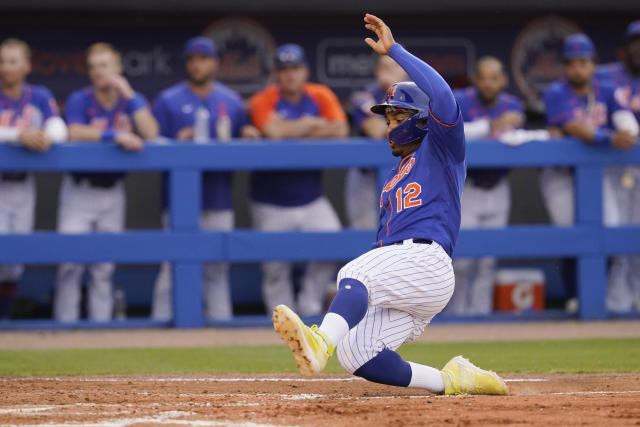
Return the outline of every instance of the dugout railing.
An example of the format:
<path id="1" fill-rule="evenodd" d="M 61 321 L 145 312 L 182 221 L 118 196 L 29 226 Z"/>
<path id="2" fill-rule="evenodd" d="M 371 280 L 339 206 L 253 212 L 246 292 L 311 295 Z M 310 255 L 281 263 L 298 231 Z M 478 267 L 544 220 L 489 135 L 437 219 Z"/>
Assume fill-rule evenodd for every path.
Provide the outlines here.
<path id="1" fill-rule="evenodd" d="M 255 262 L 266 260 L 349 260 L 368 250 L 376 237 L 369 231 L 344 230 L 336 233 L 283 232 L 269 233 L 243 229 L 227 232 L 205 232 L 199 230 L 200 192 L 200 175 L 203 170 L 264 170 L 348 168 L 353 166 L 378 168 L 380 179 L 384 180 L 394 162 L 385 143 L 365 139 L 344 140 L 266 141 L 233 141 L 229 143 L 200 145 L 186 144 L 148 145 L 142 153 L 129 153 L 111 145 L 83 144 L 61 144 L 42 154 L 33 154 L 20 147 L 0 145 L 0 171 L 167 171 L 169 176 L 169 206 L 171 222 L 168 230 L 73 235 L 39 231 L 26 235 L 8 234 L 0 236 L 0 263 L 55 264 L 67 261 L 89 263 L 100 261 L 123 263 L 153 263 L 171 260 L 174 270 L 174 317 L 172 322 L 156 322 L 146 319 L 131 319 L 96 325 L 86 321 L 62 325 L 52 320 L 12 321 L 0 322 L 0 328 L 116 327 L 173 326 L 180 328 L 199 327 L 209 324 L 203 317 L 201 264 L 208 261 Z M 605 307 L 607 257 L 614 254 L 640 254 L 640 227 L 629 226 L 609 228 L 602 225 L 602 180 L 604 166 L 640 163 L 640 146 L 628 152 L 599 147 L 590 147 L 572 139 L 547 142 L 533 142 L 512 148 L 497 142 L 467 143 L 468 167 L 512 167 L 572 166 L 575 170 L 576 200 L 576 224 L 571 227 L 536 225 L 511 226 L 501 229 L 461 230 L 455 255 L 473 257 L 492 255 L 504 258 L 533 258 L 576 257 L 577 263 L 579 318 L 583 320 L 604 319 L 610 316 Z M 218 324 L 233 326 L 254 323 L 240 317 Z"/>

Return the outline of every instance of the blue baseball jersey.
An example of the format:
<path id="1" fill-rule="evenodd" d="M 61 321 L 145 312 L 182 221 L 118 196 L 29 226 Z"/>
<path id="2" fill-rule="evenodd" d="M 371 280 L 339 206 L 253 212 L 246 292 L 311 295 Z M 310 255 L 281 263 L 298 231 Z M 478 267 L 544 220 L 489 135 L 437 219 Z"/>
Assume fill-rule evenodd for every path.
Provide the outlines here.
<path id="1" fill-rule="evenodd" d="M 254 125 L 261 130 L 268 124 L 275 113 L 284 119 L 293 120 L 308 116 L 322 117 L 329 121 L 346 121 L 346 115 L 334 93 L 327 86 L 311 83 L 306 83 L 303 88 L 304 93 L 300 101 L 294 104 L 282 98 L 278 87 L 274 85 L 269 86 L 251 98 L 250 105 L 251 118 Z M 300 170 L 298 171 L 254 172 L 251 176 L 251 198 L 257 202 L 287 207 L 300 206 L 310 203 L 322 195 L 322 170 Z"/>
<path id="2" fill-rule="evenodd" d="M 145 97 L 137 91 L 134 95 L 136 103 L 125 98 L 120 97 L 112 108 L 106 109 L 97 100 L 93 87 L 86 87 L 71 94 L 67 100 L 66 111 L 66 120 L 68 125 L 77 124 L 88 125 L 101 131 L 108 130 L 134 132 L 133 114 L 141 108 L 148 108 L 148 103 Z M 114 183 L 126 175 L 122 173 L 93 173 L 77 172 L 70 174 L 77 179 L 87 178 L 91 181 L 97 181 Z"/>
<path id="3" fill-rule="evenodd" d="M 616 88 L 615 93 L 616 101 L 626 108 L 630 109 L 634 114 L 637 120 L 640 122 L 640 76 L 636 77 L 631 76 L 622 63 L 621 62 L 599 66 L 596 71 L 596 77 L 601 83 L 611 85 Z"/>
<path id="4" fill-rule="evenodd" d="M 21 95 L 17 100 L 6 96 L 1 90 L 0 93 L 0 126 L 13 127 L 20 129 L 38 128 L 42 127 L 45 121 L 50 118 L 55 116 L 59 116 L 59 112 L 57 104 L 50 91 L 43 86 L 30 85 L 25 83 Z"/>
<path id="5" fill-rule="evenodd" d="M 371 107 L 374 105 L 383 101 L 385 96 L 385 91 L 381 89 L 377 82 L 373 82 L 365 87 L 365 89 L 355 92 L 351 97 L 351 102 L 353 123 L 362 136 L 364 134 L 362 131 L 362 124 L 367 118 L 374 117 L 381 117 L 371 112 Z"/>
<path id="6" fill-rule="evenodd" d="M 161 135 L 170 138 L 175 138 L 180 130 L 184 128 L 194 127 L 196 110 L 204 105 L 209 112 L 209 135 L 213 138 L 217 137 L 216 125 L 219 117 L 223 114 L 228 115 L 231 125 L 231 137 L 239 137 L 241 128 L 247 123 L 247 116 L 242 99 L 235 91 L 218 82 L 214 82 L 212 89 L 208 95 L 203 98 L 192 92 L 186 82 L 181 82 L 163 91 L 154 102 L 153 113 L 158 121 Z M 203 176 L 202 189 L 202 208 L 207 209 L 228 209 L 232 208 L 231 185 L 231 172 L 205 172 Z"/>
<path id="7" fill-rule="evenodd" d="M 453 92 L 461 111 L 464 122 L 470 122 L 483 118 L 491 120 L 495 120 L 505 113 L 510 112 L 518 112 L 524 114 L 524 110 L 521 102 L 514 96 L 503 92 L 499 94 L 494 105 L 488 106 L 483 103 L 476 88 L 472 86 L 464 89 L 456 90 Z M 482 187 L 490 188 L 497 184 L 502 178 L 508 174 L 509 169 L 503 168 L 495 168 L 491 169 L 469 169 L 468 176 L 473 183 Z"/>
<path id="8" fill-rule="evenodd" d="M 401 159 L 397 166 L 393 168 L 387 179 L 380 196 L 380 211 L 376 246 L 382 246 L 410 238 L 420 238 L 434 240 L 451 256 L 459 232 L 461 211 L 460 202 L 466 174 L 465 141 L 462 114 L 453 125 L 442 123 L 431 113 L 428 122 L 428 131 L 422 143 L 415 151 Z"/>
<path id="9" fill-rule="evenodd" d="M 567 122 L 575 120 L 589 124 L 594 128 L 603 128 L 613 129 L 611 118 L 612 113 L 623 108 L 614 96 L 615 88 L 608 84 L 600 83 L 594 79 L 593 84 L 593 96 L 580 96 L 575 93 L 566 79 L 561 79 L 550 84 L 544 92 L 543 96 L 546 112 L 547 126 L 562 128 Z"/>

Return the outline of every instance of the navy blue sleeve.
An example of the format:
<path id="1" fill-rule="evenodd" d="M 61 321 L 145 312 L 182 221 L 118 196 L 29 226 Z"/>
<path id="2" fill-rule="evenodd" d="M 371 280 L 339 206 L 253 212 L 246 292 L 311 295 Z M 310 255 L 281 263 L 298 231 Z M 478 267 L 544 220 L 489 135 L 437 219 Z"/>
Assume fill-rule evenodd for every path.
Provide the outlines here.
<path id="1" fill-rule="evenodd" d="M 390 48 L 389 54 L 408 74 L 413 81 L 430 97 L 430 107 L 432 115 L 440 121 L 444 123 L 451 124 L 457 122 L 459 114 L 457 103 L 449 86 L 439 73 L 426 63 L 405 50 L 401 45 L 397 43 Z"/>

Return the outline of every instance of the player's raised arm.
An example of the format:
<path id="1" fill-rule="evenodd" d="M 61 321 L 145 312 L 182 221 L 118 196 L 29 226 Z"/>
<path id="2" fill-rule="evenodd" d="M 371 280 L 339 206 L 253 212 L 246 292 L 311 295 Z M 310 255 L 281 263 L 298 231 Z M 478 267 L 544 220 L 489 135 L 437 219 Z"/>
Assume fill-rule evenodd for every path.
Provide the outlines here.
<path id="1" fill-rule="evenodd" d="M 381 55 L 388 54 L 408 73 L 410 77 L 430 98 L 430 108 L 433 114 L 439 121 L 449 124 L 455 123 L 458 118 L 458 108 L 451 89 L 439 73 L 426 63 L 408 52 L 400 45 L 396 43 L 389 27 L 379 18 L 370 14 L 366 14 L 364 19 L 366 28 L 374 32 L 378 38 L 377 42 L 370 38 L 366 38 L 365 42 L 376 52 Z"/>

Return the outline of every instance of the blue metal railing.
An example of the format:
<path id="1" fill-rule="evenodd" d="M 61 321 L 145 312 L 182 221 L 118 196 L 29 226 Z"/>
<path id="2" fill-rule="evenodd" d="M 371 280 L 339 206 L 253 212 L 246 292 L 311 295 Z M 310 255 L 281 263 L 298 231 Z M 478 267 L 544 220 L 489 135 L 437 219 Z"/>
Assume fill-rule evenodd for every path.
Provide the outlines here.
<path id="1" fill-rule="evenodd" d="M 62 144 L 43 154 L 33 154 L 19 147 L 0 146 L 0 171 L 60 171 L 75 170 L 118 171 L 168 170 L 171 220 L 170 230 L 131 232 L 109 234 L 62 235 L 50 232 L 35 232 L 29 235 L 0 235 L 0 263 L 46 264 L 67 261 L 84 262 L 107 261 L 134 263 L 172 261 L 174 268 L 174 327 L 203 327 L 201 262 L 208 261 L 251 262 L 266 260 L 348 260 L 366 252 L 375 238 L 370 231 L 345 230 L 337 233 L 261 232 L 246 230 L 227 232 L 205 232 L 199 230 L 200 194 L 200 175 L 203 170 L 250 170 L 365 167 L 378 168 L 380 180 L 384 179 L 395 160 L 389 153 L 387 145 L 366 139 L 274 142 L 270 141 L 236 141 L 226 144 L 197 145 L 187 144 L 149 145 L 142 154 L 127 153 L 114 146 L 90 144 Z M 602 224 L 602 176 L 605 165 L 635 163 L 640 164 L 640 147 L 627 152 L 588 146 L 573 140 L 559 140 L 551 142 L 535 142 L 514 148 L 495 142 L 468 143 L 468 167 L 571 166 L 575 168 L 576 186 L 576 225 L 572 227 L 532 226 L 512 226 L 502 229 L 461 230 L 455 256 L 546 257 L 576 257 L 578 261 L 578 290 L 581 319 L 601 319 L 607 316 L 605 305 L 606 259 L 609 254 L 640 253 L 640 227 L 605 228 Z M 42 327 L 53 326 L 54 322 L 39 322 Z"/>

